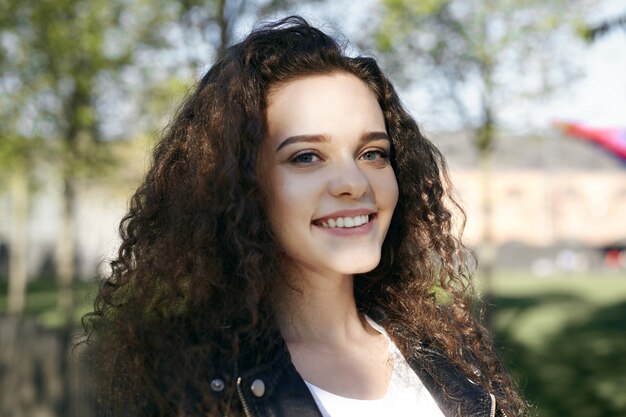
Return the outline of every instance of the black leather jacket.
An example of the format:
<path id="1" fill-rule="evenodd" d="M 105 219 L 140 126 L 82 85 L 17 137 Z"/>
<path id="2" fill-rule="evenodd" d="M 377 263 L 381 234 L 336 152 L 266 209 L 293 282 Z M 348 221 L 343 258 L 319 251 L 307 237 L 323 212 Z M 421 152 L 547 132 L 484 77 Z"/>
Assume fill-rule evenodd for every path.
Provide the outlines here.
<path id="1" fill-rule="evenodd" d="M 234 381 L 237 393 L 246 417 L 322 417 L 313 397 L 302 378 L 294 367 L 283 341 L 273 357 L 255 366 L 251 355 L 241 355 L 235 367 Z M 450 417 L 485 417 L 506 416 L 497 406 L 494 396 L 467 378 L 440 352 L 423 346 L 417 346 L 407 361 L 436 401 L 445 416 Z M 224 383 L 220 375 L 215 375 L 211 385 L 215 395 L 219 396 L 224 389 Z"/>

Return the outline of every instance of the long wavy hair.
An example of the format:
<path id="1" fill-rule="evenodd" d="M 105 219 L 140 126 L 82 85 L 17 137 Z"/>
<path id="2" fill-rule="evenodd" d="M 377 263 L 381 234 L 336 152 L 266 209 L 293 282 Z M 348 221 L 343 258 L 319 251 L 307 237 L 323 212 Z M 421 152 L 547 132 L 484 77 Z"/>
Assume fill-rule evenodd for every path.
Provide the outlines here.
<path id="1" fill-rule="evenodd" d="M 261 27 L 227 50 L 224 57 L 213 65 L 184 102 L 155 149 L 147 176 L 132 198 L 129 210 L 119 226 L 122 242 L 110 276 L 103 281 L 92 312 L 83 317 L 105 407 L 130 415 L 181 415 L 192 410 L 210 415 L 224 413 L 237 414 L 238 405 L 229 380 L 221 401 L 213 400 L 208 381 L 218 356 L 235 360 L 242 345 L 255 346 L 260 357 L 274 349 L 277 326 L 271 307 L 277 281 L 285 278 L 281 247 L 270 227 L 258 165 L 259 149 L 267 134 L 267 97 L 270 90 L 297 78 L 334 73 L 350 73 L 364 82 L 377 97 L 392 144 L 391 162 L 399 185 L 399 199 L 383 246 L 381 262 L 373 271 L 355 277 L 355 294 L 358 308 L 381 321 L 406 356 L 419 342 L 439 349 L 471 379 L 495 395 L 501 408 L 510 416 L 522 415 L 525 406 L 494 352 L 489 336 L 471 313 L 470 305 L 475 296 L 470 281 L 475 261 L 460 239 L 459 228 L 453 226 L 453 211 L 465 216 L 450 195 L 450 186 L 443 156 L 421 133 L 414 119 L 407 113 L 393 87 L 372 57 L 348 57 L 339 43 L 297 16 Z"/>

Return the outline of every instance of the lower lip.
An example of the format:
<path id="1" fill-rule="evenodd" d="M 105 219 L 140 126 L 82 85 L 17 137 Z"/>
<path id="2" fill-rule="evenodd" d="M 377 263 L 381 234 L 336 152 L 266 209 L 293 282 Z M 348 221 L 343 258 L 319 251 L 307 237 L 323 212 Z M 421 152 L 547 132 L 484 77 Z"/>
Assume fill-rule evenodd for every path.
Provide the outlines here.
<path id="1" fill-rule="evenodd" d="M 368 233 L 372 230 L 373 226 L 373 222 L 375 221 L 375 217 L 371 218 L 369 222 L 359 226 L 355 227 L 348 228 L 342 227 L 337 227 L 333 228 L 320 226 L 316 225 L 314 226 L 325 232 L 335 236 L 356 236 L 363 235 Z"/>

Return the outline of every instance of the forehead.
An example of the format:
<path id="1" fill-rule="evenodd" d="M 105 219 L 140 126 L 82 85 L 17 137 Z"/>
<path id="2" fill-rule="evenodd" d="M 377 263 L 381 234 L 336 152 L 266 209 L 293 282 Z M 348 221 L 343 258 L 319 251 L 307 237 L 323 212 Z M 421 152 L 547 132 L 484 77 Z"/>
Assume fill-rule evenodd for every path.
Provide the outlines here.
<path id="1" fill-rule="evenodd" d="M 331 136 L 369 131 L 384 131 L 384 118 L 376 97 L 369 87 L 356 76 L 345 73 L 331 74 L 299 78 L 277 86 L 269 93 L 267 112 L 268 132 L 271 139 L 278 139 L 297 134 L 326 134 Z"/>

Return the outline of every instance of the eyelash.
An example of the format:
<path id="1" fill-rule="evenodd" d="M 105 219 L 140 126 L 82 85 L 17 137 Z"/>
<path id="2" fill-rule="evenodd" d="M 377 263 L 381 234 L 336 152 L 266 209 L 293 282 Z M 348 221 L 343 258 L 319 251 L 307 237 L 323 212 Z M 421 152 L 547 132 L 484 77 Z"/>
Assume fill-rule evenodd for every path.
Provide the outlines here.
<path id="1" fill-rule="evenodd" d="M 305 162 L 301 160 L 297 160 L 302 157 L 307 156 L 311 156 L 316 158 L 321 159 L 317 154 L 311 151 L 305 151 L 298 153 L 290 158 L 289 162 L 297 164 L 309 164 L 318 161 L 313 161 Z"/>
<path id="2" fill-rule="evenodd" d="M 379 155 L 381 159 L 387 161 L 389 158 L 388 152 L 382 149 L 376 148 L 372 149 L 369 149 L 364 152 L 363 152 L 362 156 L 366 156 L 364 155 L 375 153 Z"/>
<path id="3" fill-rule="evenodd" d="M 304 157 L 309 156 L 313 158 L 321 159 L 321 157 L 316 153 L 312 151 L 303 151 L 292 156 L 288 161 L 295 164 L 301 164 L 305 165 L 314 163 L 319 161 L 302 161 L 301 158 Z M 382 149 L 378 148 L 372 148 L 365 151 L 361 154 L 360 158 L 362 158 L 366 155 L 371 154 L 378 154 L 380 158 L 385 161 L 389 161 L 389 156 L 388 152 Z M 375 161 L 378 159 L 365 159 L 368 161 Z"/>

